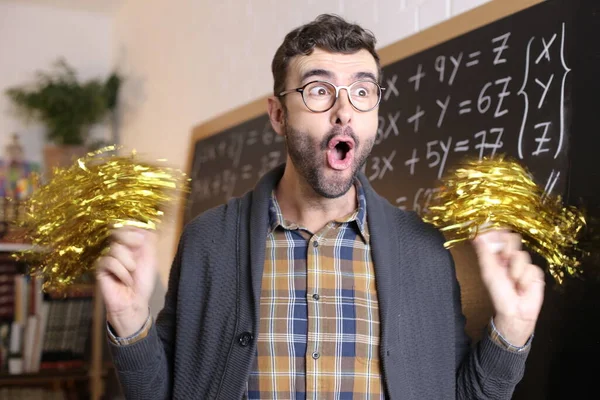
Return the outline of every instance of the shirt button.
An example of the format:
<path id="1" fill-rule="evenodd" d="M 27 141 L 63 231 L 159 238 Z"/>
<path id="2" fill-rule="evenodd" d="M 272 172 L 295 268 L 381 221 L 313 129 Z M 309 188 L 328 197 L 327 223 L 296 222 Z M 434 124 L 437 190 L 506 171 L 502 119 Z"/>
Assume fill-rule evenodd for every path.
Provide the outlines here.
<path id="1" fill-rule="evenodd" d="M 314 300 L 318 301 L 320 298 L 319 294 L 315 294 L 317 293 L 313 294 L 313 296 L 312 296 Z"/>
<path id="2" fill-rule="evenodd" d="M 313 352 L 312 354 L 312 358 L 316 360 L 317 359 L 321 356 L 320 355 L 318 352 Z"/>
<path id="3" fill-rule="evenodd" d="M 318 241 L 314 241 L 313 243 L 313 247 L 315 247 L 315 248 L 319 246 L 319 245 Z"/>
<path id="4" fill-rule="evenodd" d="M 249 345 L 253 338 L 252 334 L 248 332 L 243 332 L 239 337 L 238 341 L 240 345 L 240 346 L 245 347 Z"/>

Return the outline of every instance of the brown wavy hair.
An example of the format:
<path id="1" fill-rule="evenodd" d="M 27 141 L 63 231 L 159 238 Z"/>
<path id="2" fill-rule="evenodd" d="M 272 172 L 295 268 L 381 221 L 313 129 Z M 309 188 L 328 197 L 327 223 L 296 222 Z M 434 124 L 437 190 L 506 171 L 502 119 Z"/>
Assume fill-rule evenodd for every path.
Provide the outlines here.
<path id="1" fill-rule="evenodd" d="M 332 14 L 321 14 L 313 21 L 297 28 L 287 34 L 274 56 L 271 67 L 274 80 L 274 92 L 275 96 L 285 90 L 285 84 L 288 66 L 292 58 L 299 55 L 310 55 L 316 47 L 330 52 L 348 54 L 352 54 L 365 48 L 374 58 L 378 69 L 378 79 L 381 79 L 381 67 L 379 57 L 375 49 L 376 43 L 375 37 L 371 31 L 364 29 L 358 25 L 350 23 L 339 16 Z"/>

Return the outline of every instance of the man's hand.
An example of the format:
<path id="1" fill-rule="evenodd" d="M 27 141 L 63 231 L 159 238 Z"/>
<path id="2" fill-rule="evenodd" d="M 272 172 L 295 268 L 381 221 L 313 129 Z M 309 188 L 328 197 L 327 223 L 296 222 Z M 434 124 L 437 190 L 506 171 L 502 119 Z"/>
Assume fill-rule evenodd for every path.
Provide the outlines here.
<path id="1" fill-rule="evenodd" d="M 149 302 L 156 280 L 157 267 L 156 246 L 156 233 L 135 228 L 125 227 L 113 231 L 109 250 L 96 261 L 96 276 L 104 301 L 108 320 L 118 336 L 127 337 L 137 332 L 144 324 L 149 314 Z"/>
<path id="2" fill-rule="evenodd" d="M 516 346 L 523 346 L 534 331 L 535 325 L 543 302 L 545 285 L 544 274 L 541 268 L 532 264 L 529 254 L 521 248 L 521 236 L 506 230 L 494 230 L 477 236 L 473 241 L 478 257 L 481 270 L 481 276 L 490 296 L 495 311 L 494 320 L 497 329 L 507 341 Z"/>

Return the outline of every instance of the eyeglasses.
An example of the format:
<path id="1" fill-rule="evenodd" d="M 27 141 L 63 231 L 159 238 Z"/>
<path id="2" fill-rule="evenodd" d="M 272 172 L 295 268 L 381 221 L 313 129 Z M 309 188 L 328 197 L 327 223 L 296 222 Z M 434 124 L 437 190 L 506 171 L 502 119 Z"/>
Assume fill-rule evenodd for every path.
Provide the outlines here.
<path id="1" fill-rule="evenodd" d="M 301 93 L 304 103 L 309 110 L 316 113 L 320 113 L 325 112 L 331 109 L 337 101 L 340 90 L 345 89 L 351 104 L 356 110 L 363 112 L 370 111 L 377 107 L 381 99 L 382 92 L 386 89 L 375 82 L 367 80 L 363 81 L 357 81 L 348 86 L 337 86 L 325 81 L 312 81 L 299 88 L 284 91 L 279 93 L 278 97 L 282 97 L 287 94 L 297 92 Z"/>

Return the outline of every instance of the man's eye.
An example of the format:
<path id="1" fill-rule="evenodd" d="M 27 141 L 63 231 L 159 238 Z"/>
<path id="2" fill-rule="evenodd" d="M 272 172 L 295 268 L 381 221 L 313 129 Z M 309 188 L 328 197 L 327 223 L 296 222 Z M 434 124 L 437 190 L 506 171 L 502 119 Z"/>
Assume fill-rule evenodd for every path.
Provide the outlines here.
<path id="1" fill-rule="evenodd" d="M 311 95 L 316 96 L 326 96 L 330 94 L 330 92 L 326 87 L 320 86 L 316 86 L 318 87 L 311 88 L 310 93 Z"/>

